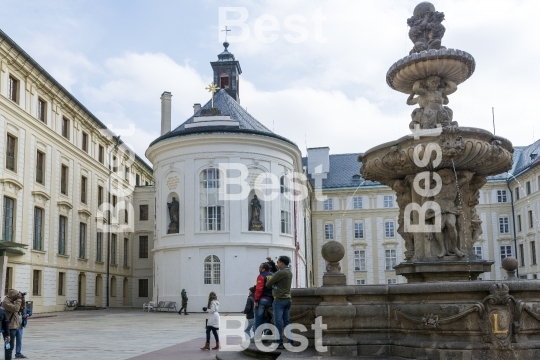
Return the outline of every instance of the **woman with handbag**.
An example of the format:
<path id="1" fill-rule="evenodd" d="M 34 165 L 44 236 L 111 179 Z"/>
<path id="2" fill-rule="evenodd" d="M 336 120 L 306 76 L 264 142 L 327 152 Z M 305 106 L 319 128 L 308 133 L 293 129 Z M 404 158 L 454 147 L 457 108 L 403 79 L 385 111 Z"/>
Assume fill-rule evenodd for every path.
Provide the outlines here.
<path id="1" fill-rule="evenodd" d="M 216 346 L 211 349 L 216 350 L 220 348 L 218 332 L 220 324 L 220 320 L 218 311 L 219 309 L 219 302 L 217 296 L 215 292 L 210 292 L 207 307 L 203 307 L 203 311 L 207 312 L 209 313 L 206 324 L 206 341 L 205 346 L 200 350 L 210 350 L 210 332 L 212 332 L 214 336 L 216 342 Z"/>

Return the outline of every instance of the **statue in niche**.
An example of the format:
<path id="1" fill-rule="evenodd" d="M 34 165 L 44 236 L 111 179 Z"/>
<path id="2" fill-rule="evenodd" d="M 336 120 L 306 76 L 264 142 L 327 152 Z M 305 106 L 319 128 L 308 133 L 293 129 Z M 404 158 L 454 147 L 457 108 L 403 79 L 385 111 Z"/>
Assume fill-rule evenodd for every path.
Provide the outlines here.
<path id="1" fill-rule="evenodd" d="M 428 2 L 422 2 L 415 7 L 413 14 L 413 16 L 407 19 L 407 23 L 410 28 L 409 33 L 409 37 L 415 46 L 411 49 L 410 54 L 417 53 L 428 50 L 446 48 L 441 45 L 441 41 L 444 35 L 446 29 L 442 23 L 444 20 L 444 13 L 436 11 L 434 5 Z"/>
<path id="2" fill-rule="evenodd" d="M 440 125 L 444 127 L 452 125 L 457 126 L 457 122 L 452 122 L 453 112 L 450 108 L 446 106 L 449 102 L 447 95 L 454 93 L 457 89 L 457 85 L 453 82 L 449 80 L 444 80 L 437 76 L 431 76 L 426 79 L 416 81 L 413 86 L 412 91 L 407 100 L 407 105 L 414 105 L 418 104 L 420 108 L 414 109 L 411 115 L 412 120 L 409 126 L 413 130 L 417 124 L 420 129 L 432 129 Z"/>
<path id="3" fill-rule="evenodd" d="M 442 182 L 442 188 L 432 199 L 439 205 L 441 210 L 440 214 L 436 213 L 432 210 L 428 211 L 426 215 L 426 219 L 432 219 L 436 216 L 441 216 L 441 230 L 433 234 L 439 245 L 440 251 L 437 257 L 441 258 L 447 255 L 450 256 L 454 255 L 463 258 L 466 254 L 460 250 L 460 246 L 464 245 L 459 243 L 457 225 L 458 224 L 457 217 L 463 213 L 463 209 L 461 204 L 459 204 L 458 191 L 461 191 L 461 188 L 470 181 L 474 173 L 467 171 L 461 171 L 458 175 L 456 185 L 456 176 L 452 170 L 448 169 L 443 169 L 437 172 L 441 178 Z"/>
<path id="4" fill-rule="evenodd" d="M 257 196 L 258 195 L 254 195 L 254 196 L 250 203 L 251 209 L 251 218 L 249 228 L 250 231 L 263 231 L 264 229 L 261 221 L 260 220 L 261 209 L 262 207 L 260 201 Z"/>
<path id="5" fill-rule="evenodd" d="M 167 204 L 168 209 L 169 213 L 170 221 L 167 233 L 169 234 L 178 233 L 179 233 L 179 202 L 175 199 L 177 198 L 173 197 L 171 202 Z"/>

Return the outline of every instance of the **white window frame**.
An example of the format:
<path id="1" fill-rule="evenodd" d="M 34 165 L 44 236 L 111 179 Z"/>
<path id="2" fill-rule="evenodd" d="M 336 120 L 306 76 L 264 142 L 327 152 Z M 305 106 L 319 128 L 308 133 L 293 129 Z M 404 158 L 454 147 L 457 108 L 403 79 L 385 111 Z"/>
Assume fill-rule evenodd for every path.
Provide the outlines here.
<path id="1" fill-rule="evenodd" d="M 323 204 L 324 210 L 325 211 L 330 211 L 334 210 L 333 203 L 333 198 L 328 198 L 326 199 L 325 199 Z"/>
<path id="2" fill-rule="evenodd" d="M 397 284 L 397 279 L 393 278 L 389 278 L 388 280 L 387 278 L 387 284 Z"/>
<path id="3" fill-rule="evenodd" d="M 354 270 L 357 271 L 366 271 L 366 251 L 364 250 L 354 250 Z"/>
<path id="4" fill-rule="evenodd" d="M 385 249 L 385 270 L 394 270 L 394 266 L 398 265 L 397 264 L 397 253 L 396 249 Z"/>
<path id="5" fill-rule="evenodd" d="M 475 254 L 478 260 L 484 259 L 483 258 L 483 254 L 482 247 L 480 246 L 473 246 L 473 254 Z"/>
<path id="6" fill-rule="evenodd" d="M 280 230 L 282 234 L 292 234 L 291 217 L 291 207 L 290 184 L 290 180 L 288 176 L 284 175 L 280 179 Z"/>
<path id="7" fill-rule="evenodd" d="M 366 283 L 365 279 L 356 279 L 356 285 L 365 285 Z"/>
<path id="8" fill-rule="evenodd" d="M 200 211 L 201 231 L 212 232 L 225 231 L 225 202 L 222 200 L 224 196 L 220 196 L 223 189 L 223 177 L 219 169 L 215 168 L 206 168 L 200 174 L 200 202 L 201 200 Z"/>
<path id="9" fill-rule="evenodd" d="M 334 238 L 334 224 L 330 223 L 328 224 L 324 224 L 324 232 L 325 240 L 333 240 Z"/>
<path id="10" fill-rule="evenodd" d="M 362 209 L 363 207 L 363 202 L 362 197 L 353 197 L 353 208 L 356 209 Z"/>
<path id="11" fill-rule="evenodd" d="M 363 239 L 365 234 L 364 231 L 364 224 L 362 221 L 358 221 L 354 223 L 354 238 L 357 239 Z"/>
<path id="12" fill-rule="evenodd" d="M 221 285 L 221 263 L 219 257 L 216 255 L 207 255 L 204 261 L 203 268 L 203 285 Z"/>
<path id="13" fill-rule="evenodd" d="M 394 196 L 392 195 L 384 195 L 384 208 L 390 208 L 394 207 Z"/>
<path id="14" fill-rule="evenodd" d="M 497 190 L 497 202 L 500 203 L 506 203 L 507 201 L 507 190 Z"/>
<path id="15" fill-rule="evenodd" d="M 395 226 L 394 221 L 385 221 L 385 238 L 394 238 L 395 236 Z"/>
<path id="16" fill-rule="evenodd" d="M 500 252 L 501 260 L 502 260 L 507 257 L 512 256 L 513 256 L 512 253 L 513 252 L 512 247 L 511 245 L 501 245 L 500 248 Z"/>
<path id="17" fill-rule="evenodd" d="M 507 234 L 510 232 L 509 229 L 509 220 L 508 216 L 500 216 L 499 219 L 499 233 L 502 234 Z"/>

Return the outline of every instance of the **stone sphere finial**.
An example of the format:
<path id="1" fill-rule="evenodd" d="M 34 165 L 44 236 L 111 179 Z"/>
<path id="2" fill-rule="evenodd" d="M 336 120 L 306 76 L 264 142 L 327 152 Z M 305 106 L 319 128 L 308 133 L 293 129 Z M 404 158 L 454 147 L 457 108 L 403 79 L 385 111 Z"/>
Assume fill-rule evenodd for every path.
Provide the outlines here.
<path id="1" fill-rule="evenodd" d="M 517 269 L 519 265 L 518 261 L 515 257 L 507 256 L 509 257 L 505 257 L 502 261 L 502 265 L 503 269 L 505 269 L 507 273 L 507 280 L 518 280 L 515 274 Z"/>
<path id="2" fill-rule="evenodd" d="M 423 16 L 428 12 L 434 12 L 435 10 L 435 8 L 433 4 L 429 2 L 425 1 L 418 4 L 415 8 L 413 12 L 413 15 L 422 17 Z"/>
<path id="3" fill-rule="evenodd" d="M 332 263 L 338 262 L 342 260 L 345 254 L 345 250 L 342 244 L 337 241 L 333 240 L 326 243 L 322 246 L 322 250 L 321 252 L 322 256 L 327 262 Z"/>

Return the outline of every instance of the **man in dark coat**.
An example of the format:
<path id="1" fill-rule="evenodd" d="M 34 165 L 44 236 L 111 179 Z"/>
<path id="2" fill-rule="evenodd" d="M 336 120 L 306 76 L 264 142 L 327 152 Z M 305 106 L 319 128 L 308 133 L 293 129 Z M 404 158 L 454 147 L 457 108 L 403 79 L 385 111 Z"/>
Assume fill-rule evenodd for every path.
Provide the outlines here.
<path id="1" fill-rule="evenodd" d="M 184 315 L 189 315 L 187 312 L 187 308 L 188 300 L 187 293 L 185 289 L 182 289 L 181 293 L 182 301 L 182 305 L 178 313 L 181 314 L 182 310 L 184 310 Z"/>

